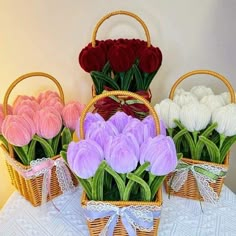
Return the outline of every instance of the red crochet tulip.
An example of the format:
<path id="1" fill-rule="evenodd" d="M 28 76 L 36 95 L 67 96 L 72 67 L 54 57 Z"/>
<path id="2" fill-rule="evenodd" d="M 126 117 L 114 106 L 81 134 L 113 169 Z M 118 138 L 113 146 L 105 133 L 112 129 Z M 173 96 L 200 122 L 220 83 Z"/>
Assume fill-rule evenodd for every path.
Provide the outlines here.
<path id="1" fill-rule="evenodd" d="M 110 63 L 112 69 L 116 72 L 124 72 L 130 69 L 135 60 L 135 55 L 132 48 L 128 45 L 123 43 L 115 43 L 110 49 L 108 53 L 108 59 Z"/>
<path id="2" fill-rule="evenodd" d="M 83 49 L 82 50 L 79 55 L 79 63 L 82 68 L 87 72 L 96 71 L 101 71 L 103 68 L 106 62 L 106 53 L 103 47 L 98 45 L 97 47 L 88 46 Z"/>
<path id="3" fill-rule="evenodd" d="M 157 70 L 158 70 L 161 65 L 162 61 L 162 54 L 159 48 L 158 47 L 156 48 L 152 46 L 151 47 L 147 47 L 140 52 L 139 59 L 139 67 L 142 72 L 151 73 Z"/>

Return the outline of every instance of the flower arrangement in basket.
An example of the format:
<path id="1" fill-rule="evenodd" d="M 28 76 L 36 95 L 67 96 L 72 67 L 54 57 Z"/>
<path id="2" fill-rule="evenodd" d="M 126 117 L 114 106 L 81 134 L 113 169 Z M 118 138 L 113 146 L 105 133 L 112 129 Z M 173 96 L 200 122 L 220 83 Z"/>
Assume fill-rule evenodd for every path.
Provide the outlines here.
<path id="1" fill-rule="evenodd" d="M 143 20 L 133 13 L 125 11 L 114 11 L 102 17 L 95 27 L 92 36 L 92 42 L 82 49 L 79 55 L 79 63 L 83 70 L 89 73 L 93 81 L 93 96 L 98 95 L 108 90 L 123 90 L 137 93 L 151 102 L 151 97 L 150 84 L 161 66 L 162 60 L 162 54 L 159 48 L 151 45 L 149 31 Z M 97 31 L 103 22 L 112 16 L 118 15 L 120 14 L 132 17 L 140 23 L 144 30 L 148 42 L 138 39 L 126 39 L 122 38 L 118 39 L 96 40 Z M 95 111 L 102 115 L 106 119 L 107 119 L 118 110 L 123 110 L 128 114 L 136 117 L 143 118 L 148 114 L 148 110 L 144 105 L 139 103 L 138 101 L 125 96 L 117 97 L 113 96 L 111 97 L 107 97 L 99 101 L 95 105 Z"/>
<path id="2" fill-rule="evenodd" d="M 0 140 L 3 142 L 1 146 L 4 151 L 7 165 L 12 182 L 16 188 L 32 205 L 37 206 L 42 204 L 48 200 L 50 200 L 66 191 L 73 189 L 78 183 L 77 179 L 68 168 L 59 154 L 63 147 L 72 141 L 74 131 L 76 127 L 76 123 L 79 118 L 81 113 L 85 106 L 79 102 L 73 101 L 64 104 L 64 93 L 59 83 L 55 78 L 48 74 L 40 72 L 26 74 L 21 76 L 10 85 L 4 97 L 3 105 L 0 106 Z M 15 100 L 12 106 L 8 104 L 9 96 L 15 86 L 23 80 L 34 76 L 38 76 L 52 80 L 58 88 L 59 93 L 49 90 L 41 93 L 36 97 L 23 95 L 19 95 Z"/>
<path id="3" fill-rule="evenodd" d="M 172 87 L 168 98 L 155 105 L 155 110 L 159 111 L 160 116 L 163 120 L 167 128 L 169 134 L 173 139 L 175 143 L 177 151 L 183 153 L 184 158 L 181 159 L 176 169 L 173 173 L 169 174 L 165 181 L 165 187 L 168 193 L 182 197 L 207 201 L 215 203 L 219 197 L 224 180 L 228 167 L 229 151 L 232 145 L 236 140 L 235 118 L 236 116 L 235 94 L 231 84 L 221 75 L 215 72 L 207 70 L 197 70 L 188 73 L 179 78 Z M 203 86 L 193 86 L 189 92 L 182 89 L 175 90 L 181 81 L 189 77 L 198 74 L 205 74 L 213 76 L 222 81 L 227 87 L 229 92 L 223 93 L 219 95 L 215 95 L 210 87 Z M 232 101 L 229 103 L 229 96 Z"/>
<path id="4" fill-rule="evenodd" d="M 85 191 L 82 197 L 82 205 L 89 227 L 90 235 L 137 235 L 157 235 L 162 199 L 160 187 L 166 175 L 173 170 L 174 170 L 177 164 L 177 156 L 175 146 L 172 138 L 165 135 L 165 129 L 161 128 L 161 135 L 160 132 L 160 123 L 156 113 L 148 101 L 135 93 L 124 91 L 112 91 L 94 97 L 84 110 L 81 116 L 79 125 L 76 131 L 78 136 L 80 137 L 78 142 L 71 142 L 68 146 L 66 159 L 70 168 L 78 177 L 80 183 Z M 88 112 L 91 107 L 100 99 L 114 95 L 123 95 L 132 97 L 141 101 L 148 107 L 151 114 L 141 121 L 121 111 L 117 112 L 106 121 L 97 113 Z"/>

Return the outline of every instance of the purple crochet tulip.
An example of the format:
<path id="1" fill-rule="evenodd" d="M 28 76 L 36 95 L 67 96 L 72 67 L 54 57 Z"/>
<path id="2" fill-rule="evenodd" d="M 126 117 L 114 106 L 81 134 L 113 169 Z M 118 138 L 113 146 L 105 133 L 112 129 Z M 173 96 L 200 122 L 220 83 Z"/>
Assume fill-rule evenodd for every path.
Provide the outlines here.
<path id="1" fill-rule="evenodd" d="M 92 124 L 97 121 L 104 121 L 103 117 L 97 113 L 94 113 L 88 112 L 85 118 L 84 123 L 84 129 L 85 135 L 87 131 L 91 125 Z M 79 119 L 76 126 L 76 130 L 75 130 L 77 137 L 80 137 L 80 122 Z"/>
<path id="2" fill-rule="evenodd" d="M 143 125 L 145 124 L 141 121 L 135 118 L 132 118 L 127 124 L 124 128 L 123 133 L 123 134 L 127 134 L 129 133 L 133 134 L 136 138 L 140 146 L 148 136 L 149 132 L 147 125 Z"/>
<path id="3" fill-rule="evenodd" d="M 148 116 L 147 117 L 143 119 L 142 123 L 147 125 L 148 127 L 149 133 L 149 137 L 153 137 L 157 136 L 156 132 L 156 128 L 153 117 L 150 115 Z M 167 136 L 166 135 L 166 127 L 163 121 L 162 120 L 158 120 L 160 121 L 160 134 Z"/>
<path id="4" fill-rule="evenodd" d="M 103 149 L 106 144 L 107 143 L 110 136 L 115 136 L 119 133 L 115 126 L 111 123 L 107 123 L 106 121 L 99 121 L 92 123 L 88 128 L 85 134 L 85 139 L 90 139 L 96 141 Z"/>
<path id="5" fill-rule="evenodd" d="M 146 162 L 150 162 L 150 172 L 155 175 L 160 176 L 166 175 L 175 169 L 177 164 L 177 157 L 175 145 L 173 141 L 169 136 L 159 135 L 153 138 L 149 138 L 147 141 L 142 144 L 140 151 L 140 163 L 142 164 Z"/>
<path id="6" fill-rule="evenodd" d="M 109 118 L 108 122 L 110 122 L 118 129 L 119 133 L 122 133 L 124 128 L 131 119 L 133 119 L 132 117 L 128 115 L 124 112 L 116 112 L 114 115 Z"/>
<path id="7" fill-rule="evenodd" d="M 139 159 L 138 160 L 139 154 L 139 145 L 135 137 L 131 134 L 123 135 L 125 134 L 121 134 L 115 137 L 110 137 L 106 145 L 105 146 L 104 155 L 105 153 L 105 158 L 107 162 L 111 167 L 113 169 L 118 173 L 122 173 L 123 174 L 128 173 L 136 169 Z"/>
<path id="8" fill-rule="evenodd" d="M 67 160 L 70 167 L 75 174 L 81 178 L 86 179 L 93 177 L 100 164 L 103 159 L 104 154 L 100 146 L 95 142 L 91 140 L 82 140 L 78 142 L 71 142 L 68 147 L 67 154 Z"/>

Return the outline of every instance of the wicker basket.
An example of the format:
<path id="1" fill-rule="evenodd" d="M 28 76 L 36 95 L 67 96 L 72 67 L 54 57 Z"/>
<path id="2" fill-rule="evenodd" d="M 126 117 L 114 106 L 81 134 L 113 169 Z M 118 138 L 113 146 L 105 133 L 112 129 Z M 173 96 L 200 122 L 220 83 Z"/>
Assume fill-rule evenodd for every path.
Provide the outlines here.
<path id="1" fill-rule="evenodd" d="M 15 154 L 11 145 L 8 144 L 9 152 L 6 149 L 2 144 L 1 147 L 4 152 L 6 156 L 6 163 L 7 167 L 11 180 L 12 184 L 24 198 L 30 202 L 33 206 L 37 206 L 41 205 L 42 201 L 42 193 L 43 179 L 43 175 L 39 175 L 38 177 L 27 179 L 21 174 L 28 171 L 31 169 L 31 166 L 26 166 L 22 164 L 15 159 Z M 8 99 L 10 94 L 15 86 L 23 80 L 30 77 L 36 76 L 40 76 L 49 79 L 55 83 L 59 91 L 61 98 L 64 104 L 64 94 L 60 84 L 55 78 L 48 74 L 40 72 L 34 72 L 23 75 L 14 81 L 9 87 L 4 97 L 4 101 L 3 106 L 5 115 L 7 115 L 7 111 Z M 56 197 L 63 193 L 59 184 L 57 175 L 56 170 L 56 166 L 53 166 L 51 170 L 50 186 L 49 193 L 47 197 L 47 201 L 51 200 Z M 76 178 L 66 166 L 69 175 L 70 175 L 74 186 L 78 186 L 78 182 Z M 57 156 L 50 158 L 54 161 L 58 160 L 60 157 L 58 154 Z"/>
<path id="2" fill-rule="evenodd" d="M 153 116 L 156 126 L 158 135 L 160 132 L 159 120 L 156 113 L 147 100 L 138 95 L 137 94 L 125 91 L 112 91 L 97 96 L 92 99 L 83 112 L 80 119 L 80 135 L 81 139 L 84 139 L 84 130 L 83 125 L 86 115 L 89 110 L 98 100 L 108 96 L 118 95 L 123 96 L 130 96 L 143 102 L 148 108 L 150 112 Z M 162 203 L 162 192 L 161 187 L 157 193 L 155 202 L 135 201 L 100 201 L 103 203 L 109 203 L 115 206 L 120 208 L 130 206 L 152 206 L 161 207 Z M 87 220 L 89 231 L 91 236 L 99 235 L 104 228 L 110 218 L 106 217 L 104 218 L 100 218 L 96 220 L 92 221 Z M 153 228 L 152 232 L 148 232 L 137 230 L 137 236 L 148 236 L 157 235 L 160 219 L 156 218 L 154 221 Z M 128 235 L 122 223 L 120 217 L 114 229 L 113 235 L 120 236 Z M 81 200 L 82 207 L 85 209 L 89 201 L 84 191 Z"/>
<path id="3" fill-rule="evenodd" d="M 189 170 L 187 179 L 183 185 L 178 192 L 175 192 L 171 187 L 171 180 L 169 180 L 173 177 L 174 179 L 175 172 L 170 173 L 167 177 L 164 182 L 165 189 L 169 194 L 181 197 L 186 198 L 197 200 L 204 201 L 203 197 L 200 195 L 198 186 L 196 180 L 191 170 L 190 172 Z M 229 90 L 231 98 L 231 102 L 234 103 L 235 99 L 234 90 L 230 83 L 221 75 L 213 71 L 205 70 L 196 70 L 185 74 L 178 79 L 174 84 L 171 89 L 169 96 L 170 99 L 173 99 L 176 88 L 179 84 L 182 81 L 190 76 L 198 74 L 205 74 L 213 76 L 217 78 L 223 82 Z M 225 158 L 225 159 L 223 164 L 219 164 L 210 162 L 195 160 L 186 157 L 181 159 L 181 161 L 190 165 L 195 165 L 199 164 L 203 165 L 207 165 L 215 167 L 219 167 L 223 168 L 227 170 L 229 166 L 229 152 Z M 224 177 L 219 177 L 215 183 L 209 183 L 210 186 L 217 195 L 219 198 L 221 191 L 224 181 Z"/>
<path id="4" fill-rule="evenodd" d="M 117 102 L 115 102 L 115 100 L 111 98 L 107 98 L 98 102 L 94 107 L 95 107 L 95 112 L 99 113 L 106 120 L 111 116 L 117 111 L 121 110 L 126 112 L 135 117 L 142 119 L 147 116 L 148 112 L 147 108 L 139 103 L 130 105 L 129 102 L 125 102 L 130 99 L 130 98 L 124 95 L 120 96 L 121 95 L 117 95 L 116 98 L 117 98 Z M 136 15 L 130 12 L 119 10 L 121 11 L 116 11 L 109 13 L 100 19 L 98 23 L 96 25 L 93 31 L 92 38 L 92 47 L 96 47 L 96 39 L 97 31 L 104 21 L 113 16 L 118 15 L 125 15 L 129 16 L 133 18 L 139 22 L 143 28 L 146 36 L 147 42 L 147 47 L 151 47 L 151 43 L 149 31 L 146 25 L 142 19 Z M 139 91 L 134 93 L 136 93 L 143 97 L 150 102 L 152 97 L 151 91 L 150 89 L 146 91 Z M 93 85 L 92 90 L 92 96 L 94 97 L 96 96 L 96 92 Z M 127 106 L 129 106 L 128 110 Z"/>

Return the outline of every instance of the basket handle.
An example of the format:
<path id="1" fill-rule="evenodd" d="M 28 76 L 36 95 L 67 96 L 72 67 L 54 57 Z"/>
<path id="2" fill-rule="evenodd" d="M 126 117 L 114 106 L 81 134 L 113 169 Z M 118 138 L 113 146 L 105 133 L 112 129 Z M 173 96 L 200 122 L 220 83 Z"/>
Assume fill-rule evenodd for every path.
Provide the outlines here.
<path id="1" fill-rule="evenodd" d="M 116 11 L 109 13 L 100 19 L 96 25 L 93 31 L 92 38 L 92 47 L 95 47 L 96 43 L 96 38 L 97 32 L 99 28 L 104 21 L 112 16 L 119 15 L 126 15 L 132 17 L 138 21 L 142 26 L 145 32 L 145 33 L 147 40 L 147 47 L 150 47 L 151 45 L 151 43 L 149 31 L 146 25 L 142 19 L 138 16 L 133 13 L 127 11 L 119 10 L 120 11 Z"/>
<path id="2" fill-rule="evenodd" d="M 86 107 L 83 111 L 80 118 L 80 138 L 83 139 L 84 139 L 84 122 L 86 115 L 91 107 L 100 99 L 110 96 L 114 96 L 118 95 L 125 96 L 129 96 L 134 98 L 142 102 L 148 108 L 150 112 L 153 117 L 156 129 L 156 133 L 159 134 L 160 134 L 160 122 L 157 114 L 153 107 L 150 104 L 146 99 L 135 93 L 131 92 L 118 90 L 113 90 L 115 91 L 109 91 L 102 94 L 96 96 L 88 103 Z"/>
<path id="3" fill-rule="evenodd" d="M 196 70 L 189 72 L 183 75 L 177 80 L 176 81 L 173 85 L 169 94 L 169 98 L 173 100 L 174 94 L 177 86 L 184 80 L 189 77 L 193 75 L 200 74 L 207 74 L 219 79 L 220 80 L 225 84 L 229 91 L 231 99 L 231 103 L 235 103 L 235 93 L 233 88 L 229 81 L 223 76 L 219 74 L 216 72 L 208 70 Z"/>
<path id="4" fill-rule="evenodd" d="M 12 91 L 17 84 L 26 79 L 30 77 L 39 76 L 47 78 L 54 82 L 59 92 L 59 94 L 63 104 L 64 104 L 64 93 L 62 88 L 59 82 L 52 76 L 46 73 L 42 72 L 30 72 L 32 73 L 28 73 L 21 76 L 14 81 L 10 85 L 7 90 L 4 96 L 3 106 L 3 110 L 5 117 L 7 114 L 7 108 L 9 97 Z"/>

